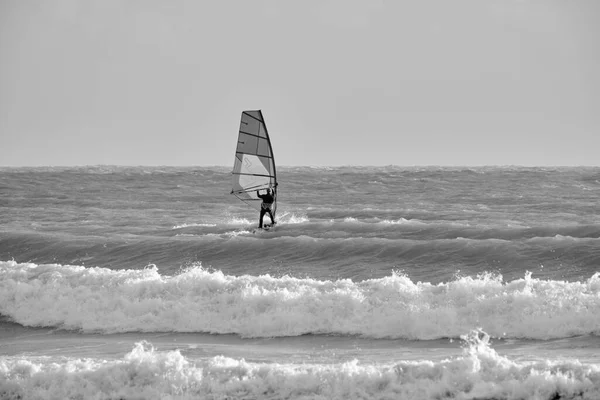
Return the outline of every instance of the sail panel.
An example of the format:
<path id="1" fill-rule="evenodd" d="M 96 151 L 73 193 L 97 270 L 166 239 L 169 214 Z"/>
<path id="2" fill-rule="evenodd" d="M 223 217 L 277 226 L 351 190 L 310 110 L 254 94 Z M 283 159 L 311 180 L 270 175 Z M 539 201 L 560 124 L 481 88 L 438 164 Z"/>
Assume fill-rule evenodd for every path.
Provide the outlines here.
<path id="1" fill-rule="evenodd" d="M 259 156 L 245 154 L 240 158 L 236 158 L 234 165 L 234 171 L 233 192 L 255 191 L 272 187 L 273 179 L 267 163 L 263 162 Z"/>
<path id="2" fill-rule="evenodd" d="M 236 151 L 239 153 L 255 154 L 259 144 L 259 137 L 254 135 L 247 134 L 241 131 L 240 130 L 239 137 Z"/>
<path id="3" fill-rule="evenodd" d="M 264 121 L 261 110 L 246 110 L 248 111 L 244 111 L 243 114 L 248 117 L 253 119 L 258 122 L 264 124 Z M 244 115 L 242 115 L 242 119 L 244 120 Z"/>

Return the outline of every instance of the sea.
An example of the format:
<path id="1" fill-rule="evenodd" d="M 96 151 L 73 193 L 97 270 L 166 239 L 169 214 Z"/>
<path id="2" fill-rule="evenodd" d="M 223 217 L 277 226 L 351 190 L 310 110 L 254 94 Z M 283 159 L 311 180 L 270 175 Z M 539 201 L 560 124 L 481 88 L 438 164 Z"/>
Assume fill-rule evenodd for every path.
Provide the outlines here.
<path id="1" fill-rule="evenodd" d="M 231 167 L 153 167 L 89 166 L 71 167 L 0 168 L 0 399 L 444 399 L 514 400 L 600 399 L 600 168 L 594 167 L 279 167 L 277 225 L 270 231 L 257 230 L 259 213 L 231 195 Z"/>

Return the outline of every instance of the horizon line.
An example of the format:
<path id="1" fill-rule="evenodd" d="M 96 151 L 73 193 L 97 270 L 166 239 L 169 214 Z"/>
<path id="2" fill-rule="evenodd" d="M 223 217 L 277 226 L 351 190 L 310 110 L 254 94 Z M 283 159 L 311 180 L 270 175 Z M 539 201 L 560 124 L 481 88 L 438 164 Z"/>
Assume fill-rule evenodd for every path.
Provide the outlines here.
<path id="1" fill-rule="evenodd" d="M 303 165 L 278 165 L 277 168 L 341 168 L 345 167 L 364 168 L 384 168 L 388 167 L 407 168 L 495 168 L 505 168 L 509 167 L 526 168 L 600 168 L 600 165 L 587 165 L 583 164 L 577 165 L 561 165 L 557 164 L 553 165 L 546 164 L 538 165 L 510 164 L 414 164 L 410 165 L 392 164 L 379 165 L 369 164 L 347 164 L 325 165 L 314 165 L 307 164 Z M 220 165 L 216 164 L 204 165 L 179 165 L 157 164 L 153 165 L 143 164 L 75 164 L 73 165 L 0 165 L 0 168 L 73 168 L 96 167 L 144 168 L 233 168 L 229 165 Z"/>

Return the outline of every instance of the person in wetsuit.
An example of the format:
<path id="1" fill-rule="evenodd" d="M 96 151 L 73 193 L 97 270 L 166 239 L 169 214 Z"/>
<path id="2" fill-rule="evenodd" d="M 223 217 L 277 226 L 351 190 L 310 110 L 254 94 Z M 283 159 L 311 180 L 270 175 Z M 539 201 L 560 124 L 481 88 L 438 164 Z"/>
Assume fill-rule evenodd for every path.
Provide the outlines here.
<path id="1" fill-rule="evenodd" d="M 272 207 L 274 200 L 275 191 L 271 192 L 271 189 L 267 189 L 267 193 L 262 196 L 257 189 L 257 196 L 262 199 L 261 210 L 260 209 L 259 229 L 263 229 L 263 217 L 267 212 L 270 217 L 273 226 L 275 222 L 272 212 Z"/>

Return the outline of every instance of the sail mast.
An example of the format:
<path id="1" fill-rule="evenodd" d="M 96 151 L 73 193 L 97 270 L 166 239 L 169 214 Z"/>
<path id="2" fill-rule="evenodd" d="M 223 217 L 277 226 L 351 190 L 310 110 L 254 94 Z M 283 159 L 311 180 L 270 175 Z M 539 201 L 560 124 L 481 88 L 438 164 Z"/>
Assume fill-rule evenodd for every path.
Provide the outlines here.
<path id="1" fill-rule="evenodd" d="M 274 185 L 275 186 L 277 185 L 277 181 L 276 166 L 274 155 L 272 148 L 272 144 L 271 143 L 270 138 L 266 124 L 266 121 L 265 121 L 261 110 L 257 110 L 260 115 L 261 120 L 262 119 L 265 132 L 268 142 L 271 154 L 272 164 L 273 169 Z"/>

